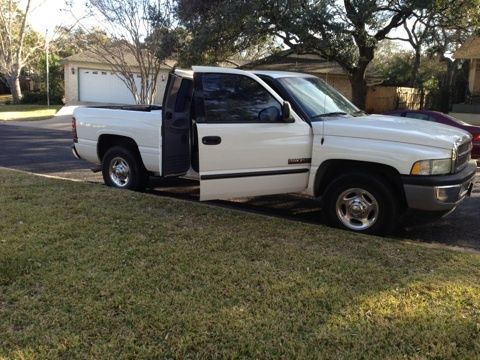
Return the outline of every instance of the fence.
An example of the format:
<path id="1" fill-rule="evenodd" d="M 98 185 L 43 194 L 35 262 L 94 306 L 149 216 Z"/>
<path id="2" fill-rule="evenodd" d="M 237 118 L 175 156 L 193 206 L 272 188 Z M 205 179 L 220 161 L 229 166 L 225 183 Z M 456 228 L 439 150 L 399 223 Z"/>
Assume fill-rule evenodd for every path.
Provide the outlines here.
<path id="1" fill-rule="evenodd" d="M 425 98 L 425 93 L 423 93 L 418 89 L 415 88 L 401 87 L 373 86 L 375 87 L 369 87 L 367 92 L 366 107 L 366 111 L 369 113 L 383 113 L 391 110 L 400 109 L 419 109 L 423 107 Z"/>

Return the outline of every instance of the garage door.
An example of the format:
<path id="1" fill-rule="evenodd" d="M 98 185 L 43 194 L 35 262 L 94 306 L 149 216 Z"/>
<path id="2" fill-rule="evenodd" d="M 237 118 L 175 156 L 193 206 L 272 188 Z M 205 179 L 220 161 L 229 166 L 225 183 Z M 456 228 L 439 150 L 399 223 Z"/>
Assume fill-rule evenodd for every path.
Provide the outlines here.
<path id="1" fill-rule="evenodd" d="M 124 83 L 111 71 L 86 69 L 79 69 L 79 100 L 83 102 L 94 102 L 120 104 L 135 104 L 134 98 Z M 137 88 L 140 88 L 140 79 L 139 75 L 136 75 Z"/>

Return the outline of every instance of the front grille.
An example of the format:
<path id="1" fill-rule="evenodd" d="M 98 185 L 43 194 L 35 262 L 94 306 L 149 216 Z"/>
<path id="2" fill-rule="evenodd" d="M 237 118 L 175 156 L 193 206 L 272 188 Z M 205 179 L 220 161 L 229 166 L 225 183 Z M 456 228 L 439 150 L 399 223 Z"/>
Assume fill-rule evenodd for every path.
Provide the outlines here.
<path id="1" fill-rule="evenodd" d="M 471 151 L 472 143 L 470 140 L 467 141 L 459 145 L 458 149 L 458 153 L 459 155 L 462 154 L 467 153 Z"/>
<path id="2" fill-rule="evenodd" d="M 455 173 L 459 172 L 464 169 L 467 165 L 470 159 L 472 147 L 472 143 L 471 140 L 467 140 L 467 141 L 459 145 L 457 149 L 457 159 L 455 165 Z"/>

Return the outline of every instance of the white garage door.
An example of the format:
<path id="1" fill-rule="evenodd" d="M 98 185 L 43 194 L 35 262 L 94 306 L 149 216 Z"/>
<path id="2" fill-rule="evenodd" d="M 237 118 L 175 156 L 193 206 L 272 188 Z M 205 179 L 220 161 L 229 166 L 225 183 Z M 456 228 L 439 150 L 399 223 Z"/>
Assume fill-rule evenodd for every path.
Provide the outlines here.
<path id="1" fill-rule="evenodd" d="M 83 102 L 94 102 L 120 104 L 136 104 L 133 96 L 124 83 L 111 71 L 86 69 L 79 69 L 79 100 Z M 140 80 L 139 75 L 136 75 L 137 87 L 140 88 Z"/>

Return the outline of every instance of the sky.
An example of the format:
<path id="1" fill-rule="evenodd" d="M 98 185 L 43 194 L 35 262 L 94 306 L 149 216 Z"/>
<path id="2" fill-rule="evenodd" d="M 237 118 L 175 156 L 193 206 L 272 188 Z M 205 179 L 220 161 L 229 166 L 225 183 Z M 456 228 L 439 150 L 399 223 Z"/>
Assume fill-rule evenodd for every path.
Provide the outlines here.
<path id="1" fill-rule="evenodd" d="M 72 4 L 72 11 L 68 10 L 67 1 L 63 0 L 32 0 L 32 10 L 29 15 L 28 20 L 29 24 L 38 32 L 44 34 L 48 31 L 50 40 L 54 35 L 53 33 L 56 26 L 65 25 L 67 26 L 75 24 L 75 22 L 85 14 L 85 0 L 68 1 Z"/>

